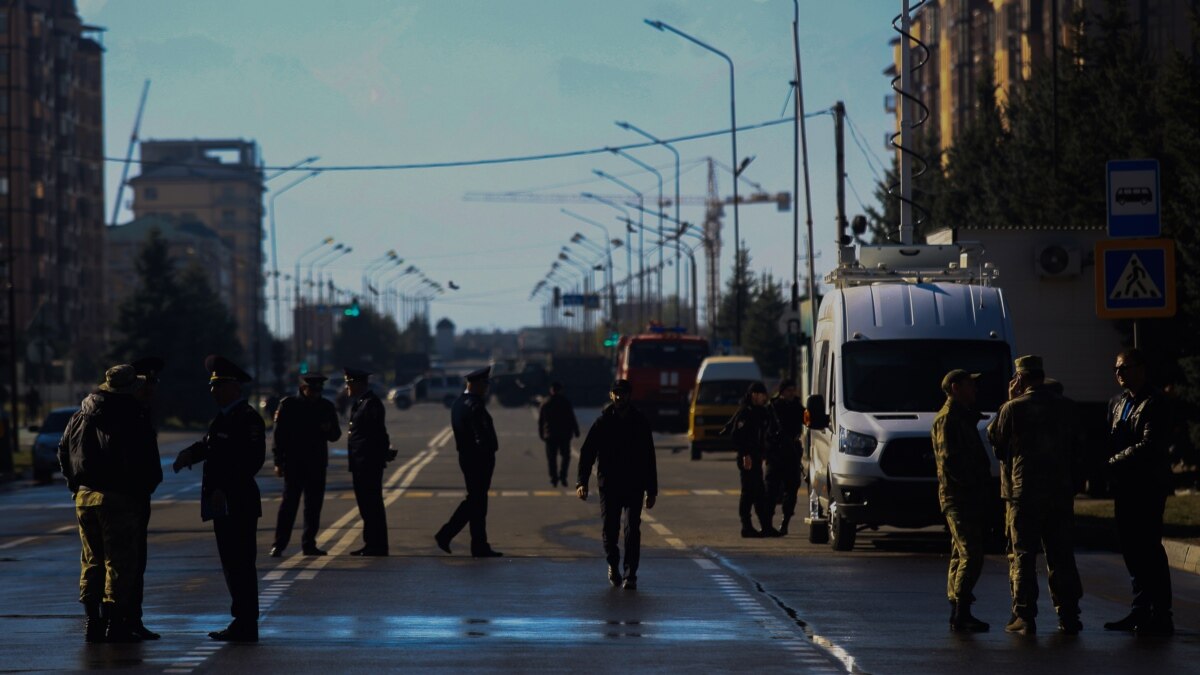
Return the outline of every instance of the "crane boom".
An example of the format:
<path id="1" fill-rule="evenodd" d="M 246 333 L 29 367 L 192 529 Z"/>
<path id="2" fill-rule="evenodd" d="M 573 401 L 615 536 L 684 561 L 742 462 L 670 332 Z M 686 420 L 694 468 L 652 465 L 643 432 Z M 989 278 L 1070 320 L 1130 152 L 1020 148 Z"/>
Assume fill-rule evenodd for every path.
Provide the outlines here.
<path id="1" fill-rule="evenodd" d="M 128 177 L 129 169 L 135 147 L 139 137 L 139 132 L 151 80 L 145 79 L 126 155 L 118 188 L 114 202 L 111 224 L 115 226 L 120 210 L 123 193 Z"/>

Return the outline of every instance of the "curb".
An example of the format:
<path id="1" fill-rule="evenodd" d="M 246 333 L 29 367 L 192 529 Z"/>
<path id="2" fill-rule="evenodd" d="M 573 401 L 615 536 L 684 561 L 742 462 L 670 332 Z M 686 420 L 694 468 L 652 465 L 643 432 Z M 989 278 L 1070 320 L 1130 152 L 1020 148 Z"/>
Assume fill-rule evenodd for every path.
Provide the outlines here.
<path id="1" fill-rule="evenodd" d="M 1163 544 L 1170 566 L 1178 570 L 1194 574 L 1200 574 L 1200 545 L 1187 543 L 1168 539 L 1164 539 Z"/>

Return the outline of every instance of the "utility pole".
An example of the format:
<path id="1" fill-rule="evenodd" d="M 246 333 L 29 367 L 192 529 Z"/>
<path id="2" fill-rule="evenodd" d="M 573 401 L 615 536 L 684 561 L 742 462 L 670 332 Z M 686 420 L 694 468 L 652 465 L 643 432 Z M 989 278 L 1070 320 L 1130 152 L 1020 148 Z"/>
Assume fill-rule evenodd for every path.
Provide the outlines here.
<path id="1" fill-rule="evenodd" d="M 845 168 L 844 138 L 845 118 L 845 111 L 844 102 L 838 100 L 833 107 L 834 118 L 836 165 L 836 218 L 839 247 L 845 244 L 847 221 L 846 217 Z"/>
<path id="2" fill-rule="evenodd" d="M 913 244 L 914 234 L 913 210 L 912 203 L 913 189 L 912 162 L 907 151 L 912 149 L 913 108 L 910 98 L 912 87 L 912 50 L 910 44 L 911 26 L 910 5 L 909 0 L 902 0 L 900 49 L 901 61 L 899 105 L 901 110 L 899 161 L 900 167 L 901 200 L 900 207 L 900 243 L 906 245 Z M 838 247 L 842 246 L 839 233 Z"/>

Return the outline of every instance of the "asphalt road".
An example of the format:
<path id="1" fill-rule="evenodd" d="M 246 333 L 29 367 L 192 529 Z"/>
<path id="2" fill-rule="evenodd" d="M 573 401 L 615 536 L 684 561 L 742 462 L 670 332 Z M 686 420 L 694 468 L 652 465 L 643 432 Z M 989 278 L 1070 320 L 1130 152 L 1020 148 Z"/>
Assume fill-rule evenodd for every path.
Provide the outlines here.
<path id="1" fill-rule="evenodd" d="M 199 519 L 199 470 L 169 475 L 154 497 L 145 622 L 164 639 L 137 645 L 85 645 L 77 591 L 79 546 L 69 494 L 61 481 L 51 486 L 16 485 L 0 496 L 0 672 L 54 672 L 95 669 L 170 673 L 460 671 L 716 672 L 1041 673 L 1188 672 L 1200 661 L 1200 584 L 1194 576 L 1174 572 L 1178 636 L 1160 641 L 1105 633 L 1099 625 L 1124 614 L 1129 584 L 1118 555 L 1081 551 L 1078 562 L 1084 577 L 1083 634 L 1072 639 L 1055 634 L 1053 611 L 1043 591 L 1040 634 L 1030 639 L 1004 634 L 1009 585 L 1002 557 L 988 558 L 975 613 L 993 624 L 991 633 L 964 637 L 948 633 L 944 593 L 948 540 L 939 530 L 861 532 L 855 551 L 841 554 L 806 542 L 798 531 L 780 540 L 742 540 L 736 514 L 737 474 L 731 457 L 716 455 L 691 463 L 679 437 L 659 438 L 660 499 L 643 523 L 643 555 L 637 592 L 610 588 L 600 546 L 598 499 L 582 503 L 567 489 L 551 487 L 531 410 L 493 407 L 501 442 L 489 520 L 490 539 L 504 559 L 472 560 L 465 531 L 455 542 L 453 556 L 436 550 L 432 536 L 464 494 L 444 407 L 422 405 L 388 413 L 393 442 L 401 453 L 385 474 L 391 557 L 364 559 L 344 555 L 360 545 L 360 525 L 343 452 L 334 449 L 320 541 L 332 554 L 321 559 L 299 556 L 299 531 L 284 558 L 268 558 L 281 481 L 265 469 L 260 476 L 266 516 L 259 522 L 261 642 L 256 646 L 214 644 L 205 634 L 228 623 L 228 601 L 210 528 Z M 161 440 L 166 463 L 193 437 L 166 434 Z M 584 422 L 596 411 L 579 411 Z"/>

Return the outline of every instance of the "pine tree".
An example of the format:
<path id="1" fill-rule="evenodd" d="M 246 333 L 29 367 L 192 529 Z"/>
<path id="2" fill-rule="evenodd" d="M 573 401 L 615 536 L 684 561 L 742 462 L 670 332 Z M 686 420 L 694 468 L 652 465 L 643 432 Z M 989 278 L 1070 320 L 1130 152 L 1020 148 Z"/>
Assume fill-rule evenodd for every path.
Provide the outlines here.
<path id="1" fill-rule="evenodd" d="M 720 300 L 717 334 L 720 338 L 730 340 L 736 344 L 743 342 L 746 332 L 746 315 L 752 299 L 757 293 L 757 277 L 750 268 L 751 258 L 748 250 L 743 245 L 737 253 L 739 262 L 735 266 Z M 741 294 L 742 340 L 735 339 L 736 313 L 735 292 L 740 288 Z M 739 267 L 741 274 L 741 280 L 739 285 L 738 274 Z"/>
<path id="2" fill-rule="evenodd" d="M 780 329 L 780 322 L 788 303 L 784 299 L 782 283 L 768 274 L 762 277 L 757 285 L 756 292 L 748 310 L 748 319 L 745 328 L 746 337 L 744 345 L 746 353 L 754 357 L 766 377 L 779 376 L 787 366 L 787 341 Z"/>
<path id="3" fill-rule="evenodd" d="M 378 371 L 392 368 L 401 345 L 401 335 L 393 319 L 389 316 L 381 315 L 369 307 L 362 305 L 359 315 L 343 318 L 334 337 L 333 350 L 333 357 L 336 363 L 369 368 Z"/>

